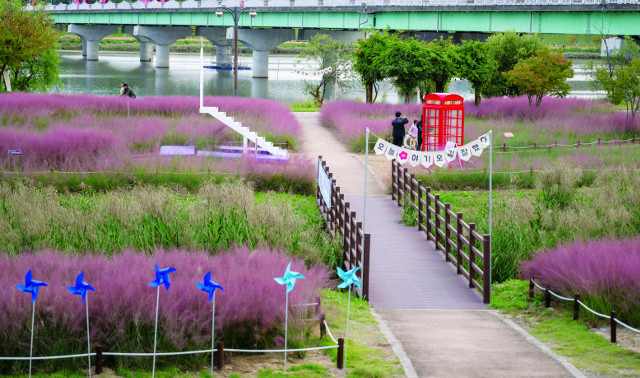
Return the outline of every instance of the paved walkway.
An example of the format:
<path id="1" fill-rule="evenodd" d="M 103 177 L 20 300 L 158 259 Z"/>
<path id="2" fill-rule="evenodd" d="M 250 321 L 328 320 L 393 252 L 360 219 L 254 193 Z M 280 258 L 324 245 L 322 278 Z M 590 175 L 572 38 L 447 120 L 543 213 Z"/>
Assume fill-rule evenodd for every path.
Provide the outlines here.
<path id="1" fill-rule="evenodd" d="M 461 276 L 456 275 L 451 264 L 444 263 L 442 255 L 434 250 L 433 244 L 414 228 L 400 224 L 401 211 L 385 192 L 384 187 L 370 171 L 367 194 L 366 232 L 371 234 L 370 289 L 370 301 L 399 344 L 395 349 L 408 376 L 431 377 L 555 377 L 574 376 L 556 356 L 541 349 L 499 316 L 485 309 L 480 296 L 475 290 L 469 289 Z M 363 219 L 363 192 L 364 168 L 361 160 L 347 150 L 346 146 L 338 141 L 333 133 L 319 125 L 317 113 L 295 113 L 303 128 L 302 149 L 311 159 L 321 155 L 326 160 L 338 183 L 359 219 Z"/>

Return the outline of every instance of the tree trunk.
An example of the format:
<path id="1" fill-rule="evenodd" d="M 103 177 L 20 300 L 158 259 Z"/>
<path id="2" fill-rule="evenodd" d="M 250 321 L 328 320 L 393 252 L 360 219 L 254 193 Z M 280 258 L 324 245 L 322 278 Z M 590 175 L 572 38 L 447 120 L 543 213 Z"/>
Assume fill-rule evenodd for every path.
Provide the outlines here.
<path id="1" fill-rule="evenodd" d="M 404 96 L 404 103 L 407 104 L 411 103 L 411 93 L 405 93 Z"/>
<path id="2" fill-rule="evenodd" d="M 480 90 L 476 88 L 474 91 L 475 93 L 474 99 L 474 103 L 476 107 L 480 106 L 482 99 L 482 98 L 480 94 Z"/>
<path id="3" fill-rule="evenodd" d="M 444 93 L 446 84 L 447 83 L 441 82 L 436 81 L 435 83 L 436 87 L 436 92 L 439 93 Z"/>
<path id="4" fill-rule="evenodd" d="M 366 86 L 366 103 L 372 103 L 373 101 L 373 84 L 371 83 L 367 83 Z"/>

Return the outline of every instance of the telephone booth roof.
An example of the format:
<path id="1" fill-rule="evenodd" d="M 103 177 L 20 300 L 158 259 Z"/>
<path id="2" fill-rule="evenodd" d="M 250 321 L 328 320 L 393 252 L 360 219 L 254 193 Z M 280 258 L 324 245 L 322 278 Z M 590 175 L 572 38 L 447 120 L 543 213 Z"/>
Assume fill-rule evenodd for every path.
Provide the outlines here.
<path id="1" fill-rule="evenodd" d="M 442 106 L 462 106 L 464 101 L 463 97 L 455 94 L 441 93 L 431 93 L 426 96 L 424 101 L 425 106 L 435 106 L 433 107 Z"/>

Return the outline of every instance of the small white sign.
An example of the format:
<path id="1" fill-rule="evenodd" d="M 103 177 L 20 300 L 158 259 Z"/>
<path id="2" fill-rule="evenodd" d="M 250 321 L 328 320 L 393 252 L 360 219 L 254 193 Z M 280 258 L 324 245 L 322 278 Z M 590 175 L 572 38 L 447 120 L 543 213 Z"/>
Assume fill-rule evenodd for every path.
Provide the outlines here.
<path id="1" fill-rule="evenodd" d="M 420 164 L 420 159 L 421 155 L 419 151 L 410 151 L 408 160 L 409 164 L 413 167 L 415 167 Z"/>
<path id="2" fill-rule="evenodd" d="M 191 156 L 195 155 L 195 151 L 196 147 L 194 146 L 161 146 L 159 154 L 162 156 Z"/>
<path id="3" fill-rule="evenodd" d="M 374 149 L 376 155 L 381 155 L 385 153 L 388 147 L 388 143 L 385 141 L 379 138 L 376 143 Z"/>
<path id="4" fill-rule="evenodd" d="M 232 27 L 228 27 L 226 30 L 226 39 L 234 39 L 234 28 Z"/>
<path id="5" fill-rule="evenodd" d="M 22 150 L 20 149 L 9 149 L 8 151 L 8 155 L 16 156 L 17 155 L 22 155 Z"/>

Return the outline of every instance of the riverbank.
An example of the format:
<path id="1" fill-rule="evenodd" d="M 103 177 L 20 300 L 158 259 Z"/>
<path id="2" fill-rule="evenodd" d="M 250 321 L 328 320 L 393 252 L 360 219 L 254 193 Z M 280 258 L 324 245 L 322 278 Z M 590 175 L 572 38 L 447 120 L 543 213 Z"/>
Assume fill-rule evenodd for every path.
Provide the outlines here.
<path id="1" fill-rule="evenodd" d="M 100 41 L 99 46 L 100 51 L 127 52 L 139 51 L 140 47 L 140 43 L 134 38 L 121 38 L 105 38 Z M 200 39 L 189 38 L 180 40 L 170 46 L 170 52 L 183 53 L 200 53 Z M 270 52 L 273 54 L 297 55 L 306 50 L 307 43 L 303 42 L 288 42 L 280 45 Z M 78 51 L 82 50 L 82 39 L 75 37 L 65 37 L 59 38 L 58 45 L 58 50 Z M 204 44 L 204 51 L 208 53 L 215 53 L 216 46 L 207 41 Z M 240 54 L 250 54 L 252 50 L 240 44 L 238 50 Z"/>

